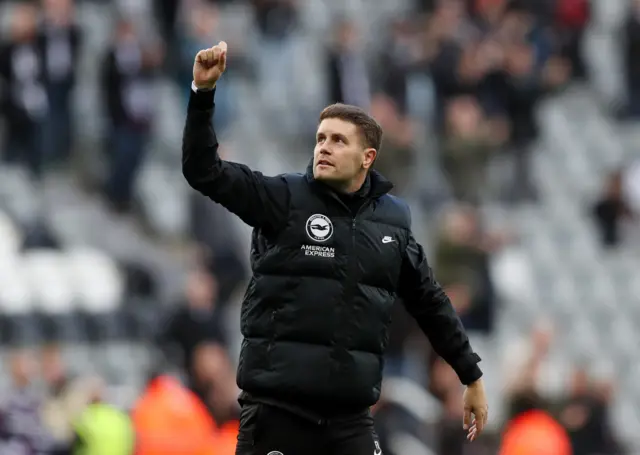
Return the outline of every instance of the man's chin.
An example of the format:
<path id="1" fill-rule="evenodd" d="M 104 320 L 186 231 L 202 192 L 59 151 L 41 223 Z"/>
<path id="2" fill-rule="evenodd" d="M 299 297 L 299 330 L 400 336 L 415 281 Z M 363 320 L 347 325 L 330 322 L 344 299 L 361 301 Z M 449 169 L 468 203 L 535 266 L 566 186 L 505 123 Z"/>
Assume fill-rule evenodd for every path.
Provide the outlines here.
<path id="1" fill-rule="evenodd" d="M 333 168 L 316 167 L 314 170 L 314 179 L 320 181 L 326 182 L 335 181 L 336 179 L 335 173 Z"/>
<path id="2" fill-rule="evenodd" d="M 341 191 L 348 183 L 342 178 L 341 178 L 333 172 L 317 172 L 317 170 L 314 174 L 314 179 L 319 182 L 321 182 L 326 185 L 336 190 Z"/>

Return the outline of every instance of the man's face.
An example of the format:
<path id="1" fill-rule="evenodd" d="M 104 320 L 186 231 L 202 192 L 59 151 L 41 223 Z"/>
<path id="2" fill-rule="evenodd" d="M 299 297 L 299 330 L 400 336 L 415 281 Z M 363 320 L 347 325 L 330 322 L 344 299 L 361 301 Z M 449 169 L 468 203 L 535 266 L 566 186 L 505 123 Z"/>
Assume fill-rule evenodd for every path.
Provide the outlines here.
<path id="1" fill-rule="evenodd" d="M 356 125 L 337 118 L 323 120 L 319 125 L 316 136 L 316 145 L 314 151 L 313 173 L 316 180 L 344 187 L 348 187 L 350 183 L 359 175 L 366 172 L 372 165 L 376 155 L 375 149 L 365 147 L 360 133 Z"/>
<path id="2" fill-rule="evenodd" d="M 211 309 L 215 304 L 215 300 L 217 289 L 217 284 L 212 276 L 202 271 L 195 271 L 188 276 L 186 286 L 186 292 L 187 300 L 192 309 Z"/>
<path id="3" fill-rule="evenodd" d="M 15 39 L 20 40 L 24 40 L 32 38 L 36 30 L 37 22 L 37 10 L 31 4 L 19 4 L 14 10 L 12 21 L 12 32 Z"/>
<path id="4" fill-rule="evenodd" d="M 27 386 L 31 381 L 34 375 L 35 369 L 35 363 L 31 352 L 24 351 L 14 353 L 11 359 L 11 374 L 14 385 L 21 387 Z"/>

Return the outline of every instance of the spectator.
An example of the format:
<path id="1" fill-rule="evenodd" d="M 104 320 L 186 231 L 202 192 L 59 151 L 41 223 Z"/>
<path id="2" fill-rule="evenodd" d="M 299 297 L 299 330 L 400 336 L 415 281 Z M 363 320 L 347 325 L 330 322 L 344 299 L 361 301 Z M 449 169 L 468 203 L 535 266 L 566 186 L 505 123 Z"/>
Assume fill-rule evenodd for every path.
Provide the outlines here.
<path id="1" fill-rule="evenodd" d="M 624 51 L 626 84 L 628 101 L 627 108 L 627 112 L 632 118 L 636 118 L 640 116 L 640 65 L 639 61 L 640 51 L 640 0 L 634 0 L 630 2 L 630 10 L 626 17 L 624 28 Z"/>
<path id="2" fill-rule="evenodd" d="M 513 343 L 507 348 L 504 357 L 504 388 L 510 408 L 509 416 L 514 416 L 532 409 L 543 409 L 547 407 L 547 403 L 562 395 L 565 391 L 566 373 L 565 363 L 549 355 L 552 346 L 554 335 L 553 326 L 548 321 L 537 321 L 531 332 L 527 337 Z"/>
<path id="3" fill-rule="evenodd" d="M 176 358 L 173 354 L 175 350 L 181 360 L 180 365 L 188 377 L 189 386 L 200 393 L 194 368 L 195 354 L 196 349 L 203 343 L 216 343 L 225 345 L 226 341 L 220 318 L 220 314 L 217 310 L 217 283 L 215 277 L 209 274 L 204 270 L 195 270 L 190 273 L 187 279 L 185 296 L 187 301 L 171 312 L 162 324 L 157 339 L 158 344 L 164 349 L 171 359 Z"/>
<path id="4" fill-rule="evenodd" d="M 471 10 L 477 24 L 484 30 L 490 30 L 496 28 L 499 24 L 508 6 L 508 0 L 474 0 L 470 2 Z"/>
<path id="5" fill-rule="evenodd" d="M 357 26 L 354 22 L 347 19 L 341 19 L 335 27 L 334 40 L 331 47 L 327 53 L 327 67 L 329 103 L 342 103 L 359 106 L 365 110 L 369 109 L 371 92 L 370 94 L 369 77 L 361 47 L 361 40 Z"/>
<path id="6" fill-rule="evenodd" d="M 481 107 L 475 98 L 469 96 L 464 96 L 451 99 L 446 106 L 446 116 L 445 136 L 443 144 L 442 162 L 444 169 L 448 174 L 455 198 L 460 201 L 472 204 L 478 204 L 487 182 L 486 175 L 490 159 L 497 154 L 498 148 L 506 141 L 506 132 L 498 130 L 498 126 L 490 122 L 484 117 Z"/>
<path id="7" fill-rule="evenodd" d="M 573 455 L 569 439 L 561 425 L 545 412 L 540 410 L 532 410 L 521 414 L 509 423 L 504 435 L 499 454 L 504 455 Z"/>
<path id="8" fill-rule="evenodd" d="M 42 373 L 47 387 L 47 397 L 43 403 L 42 410 L 42 416 L 44 424 L 55 440 L 57 446 L 64 447 L 71 447 L 74 440 L 74 424 L 91 401 L 94 390 L 95 381 L 91 381 L 79 378 L 72 378 L 65 370 L 59 347 L 55 346 L 48 346 L 42 351 L 41 362 Z"/>
<path id="9" fill-rule="evenodd" d="M 0 78 L 4 85 L 0 112 L 5 119 L 6 131 L 3 147 L 3 161 L 11 163 L 23 163 L 35 178 L 40 178 L 43 172 L 44 150 L 44 138 L 42 134 L 42 127 L 49 111 L 49 106 L 44 79 L 44 69 L 37 37 L 37 21 L 38 10 L 33 2 L 19 2 L 14 5 L 11 20 L 10 40 L 0 46 Z"/>
<path id="10" fill-rule="evenodd" d="M 577 367 L 572 373 L 569 394 L 561 408 L 559 418 L 569 435 L 573 449 L 573 455 L 616 455 L 624 453 L 621 446 L 612 434 L 609 425 L 607 408 L 610 392 L 599 394 L 592 382 L 586 370 Z"/>
<path id="11" fill-rule="evenodd" d="M 168 61 L 172 61 L 173 53 L 172 45 L 176 40 L 176 27 L 178 20 L 180 10 L 181 0 L 159 0 L 154 2 L 153 1 L 154 11 L 158 19 L 159 26 L 161 33 L 169 47 L 169 57 Z"/>
<path id="12" fill-rule="evenodd" d="M 450 298 L 455 309 L 459 316 L 463 318 L 468 315 L 472 305 L 472 295 L 471 288 L 463 282 L 450 284 L 444 287 L 445 291 Z"/>
<path id="13" fill-rule="evenodd" d="M 432 30 L 429 34 L 430 38 L 435 36 L 437 45 L 427 52 L 432 54 L 430 68 L 436 90 L 437 99 L 438 127 L 443 126 L 444 115 L 444 109 L 449 99 L 463 94 L 476 96 L 484 100 L 494 94 L 486 92 L 493 90 L 492 81 L 488 77 L 501 69 L 503 58 L 501 47 L 491 40 L 484 40 L 480 29 L 465 15 L 461 2 L 444 2 L 436 11 L 430 25 Z"/>
<path id="14" fill-rule="evenodd" d="M 622 239 L 622 229 L 624 221 L 629 219 L 633 216 L 622 190 L 623 182 L 623 173 L 621 169 L 612 173 L 608 178 L 604 191 L 598 199 L 593 208 L 593 212 L 594 220 L 600 236 L 600 241 L 603 246 L 607 248 L 615 247 L 619 245 Z"/>
<path id="15" fill-rule="evenodd" d="M 47 146 L 46 151 L 48 162 L 64 160 L 68 159 L 71 151 L 73 131 L 72 99 L 71 95 L 76 83 L 76 72 L 78 64 L 81 34 L 79 26 L 75 23 L 74 14 L 74 5 L 72 0 L 44 0 L 44 20 L 41 26 L 39 37 L 43 55 L 44 75 L 50 108 L 47 115 L 46 128 Z"/>
<path id="16" fill-rule="evenodd" d="M 298 24 L 298 18 L 295 0 L 252 0 L 257 26 L 262 38 L 270 40 L 279 40 L 288 38 Z"/>
<path id="17" fill-rule="evenodd" d="M 535 200 L 537 196 L 537 191 L 531 177 L 530 168 L 530 153 L 534 141 L 538 136 L 538 125 L 535 113 L 539 102 L 548 91 L 562 86 L 568 79 L 570 72 L 570 67 L 567 62 L 554 56 L 544 59 L 540 59 L 541 52 L 539 43 L 525 41 L 517 42 L 505 46 L 505 56 L 504 69 L 501 75 L 504 80 L 504 89 L 500 98 L 505 111 L 512 123 L 510 144 L 514 158 L 514 176 L 512 198 L 517 201 Z"/>
<path id="18" fill-rule="evenodd" d="M 381 92 L 395 101 L 396 105 L 403 116 L 411 117 L 413 122 L 426 122 L 432 120 L 434 109 L 434 97 L 432 80 L 429 74 L 429 64 L 438 45 L 439 37 L 433 36 L 431 28 L 425 26 L 425 17 L 421 15 L 412 15 L 409 19 L 397 21 L 393 28 L 386 44 L 389 48 L 385 49 L 383 44 L 382 54 L 373 56 L 378 63 L 377 67 L 372 68 L 372 77 L 375 84 L 374 92 Z M 391 60 L 385 62 L 386 57 Z"/>
<path id="19" fill-rule="evenodd" d="M 556 14 L 556 25 L 555 29 L 559 44 L 560 50 L 559 54 L 569 62 L 571 67 L 571 77 L 577 80 L 584 80 L 587 76 L 587 68 L 582 53 L 582 46 L 585 32 L 591 17 L 591 5 L 589 0 L 558 0 Z"/>
<path id="20" fill-rule="evenodd" d="M 217 442 L 228 448 L 229 453 L 234 453 L 236 440 L 239 428 L 240 408 L 237 399 L 239 391 L 235 381 L 235 375 L 227 352 L 219 345 L 208 343 L 203 343 L 196 350 L 194 354 L 194 375 L 201 399 L 208 409 L 216 424 L 217 432 Z"/>
<path id="21" fill-rule="evenodd" d="M 412 172 L 417 161 L 417 153 L 415 149 L 414 129 L 410 119 L 401 113 L 391 97 L 378 93 L 374 98 L 371 108 L 372 113 L 385 131 L 380 153 L 376 159 L 375 168 L 379 171 L 394 184 L 394 193 L 403 195 L 412 179 Z"/>
<path id="22" fill-rule="evenodd" d="M 134 454 L 135 436 L 131 420 L 129 416 L 103 401 L 104 387 L 99 380 L 92 385 L 91 402 L 81 413 L 74 426 L 76 438 L 74 444 L 73 455 L 130 455 Z"/>
<path id="23" fill-rule="evenodd" d="M 12 381 L 11 387 L 4 399 L 0 400 L 0 439 L 1 453 L 47 453 L 54 448 L 53 441 L 46 431 L 40 415 L 41 399 L 32 386 L 36 366 L 32 351 L 28 350 L 14 351 L 11 355 L 9 368 Z"/>
<path id="24" fill-rule="evenodd" d="M 533 141 L 537 138 L 538 126 L 535 116 L 535 109 L 542 95 L 542 87 L 535 71 L 535 53 L 533 47 L 527 43 L 516 43 L 506 48 L 505 66 L 506 92 L 504 96 L 507 114 L 512 121 L 511 152 L 514 157 L 514 176 L 513 185 L 510 195 L 517 200 L 536 200 L 537 193 L 529 171 L 530 167 L 530 153 Z"/>
<path id="25" fill-rule="evenodd" d="M 455 286 L 459 289 L 468 289 L 471 293 L 471 305 L 461 317 L 467 329 L 488 332 L 492 330 L 494 321 L 495 301 L 495 295 L 493 283 L 489 271 L 489 260 L 492 254 L 504 244 L 505 240 L 501 234 L 483 232 L 476 210 L 470 207 L 455 207 L 445 214 L 436 249 L 434 266 L 439 280 L 444 286 Z"/>
<path id="26" fill-rule="evenodd" d="M 132 412 L 132 419 L 137 436 L 136 449 L 136 455 L 213 455 L 217 454 L 215 443 L 215 425 L 205 406 L 200 399 L 176 380 L 168 376 L 160 375 L 150 381 L 142 395 L 137 401 Z"/>
<path id="27" fill-rule="evenodd" d="M 299 111 L 300 101 L 294 98 L 292 89 L 296 86 L 294 77 L 295 73 L 296 44 L 295 35 L 299 26 L 299 14 L 296 0 L 252 0 L 253 9 L 258 33 L 258 41 L 255 47 L 255 59 L 256 67 L 263 105 L 269 109 L 267 117 L 273 123 L 269 124 L 277 133 L 296 134 L 299 127 Z"/>
<path id="28" fill-rule="evenodd" d="M 131 21 L 123 17 L 117 23 L 115 40 L 108 51 L 104 65 L 102 78 L 104 103 L 107 109 L 108 124 L 108 151 L 110 164 L 106 188 L 106 195 L 113 208 L 120 212 L 130 210 L 137 176 L 142 165 L 148 143 L 154 112 L 155 99 L 154 92 L 154 76 L 161 59 L 160 49 L 145 46 Z"/>

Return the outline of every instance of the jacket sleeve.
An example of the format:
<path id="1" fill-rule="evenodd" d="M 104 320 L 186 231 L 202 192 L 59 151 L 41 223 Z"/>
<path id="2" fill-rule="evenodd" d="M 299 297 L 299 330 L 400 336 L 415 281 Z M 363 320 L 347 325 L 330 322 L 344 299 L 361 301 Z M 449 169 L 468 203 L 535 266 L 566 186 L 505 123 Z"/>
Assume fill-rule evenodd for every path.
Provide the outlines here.
<path id="1" fill-rule="evenodd" d="M 238 216 L 247 224 L 256 228 L 261 228 L 275 232 L 282 228 L 286 222 L 290 197 L 288 187 L 283 177 L 267 177 L 260 173 L 253 171 L 246 165 L 222 160 L 218 153 L 219 144 L 213 126 L 212 118 L 214 111 L 214 101 L 215 91 L 195 93 L 192 89 L 189 102 L 186 122 L 183 134 L 183 146 L 182 165 L 183 173 L 190 186 Z"/>
<path id="2" fill-rule="evenodd" d="M 415 240 L 411 233 L 409 242 L 404 254 L 399 285 L 399 294 L 407 310 L 416 320 L 421 329 L 428 338 L 436 353 L 446 361 L 455 371 L 463 384 L 468 385 L 481 377 L 482 373 L 477 364 L 481 359 L 472 349 L 462 324 L 449 299 L 435 278 L 422 247 Z"/>

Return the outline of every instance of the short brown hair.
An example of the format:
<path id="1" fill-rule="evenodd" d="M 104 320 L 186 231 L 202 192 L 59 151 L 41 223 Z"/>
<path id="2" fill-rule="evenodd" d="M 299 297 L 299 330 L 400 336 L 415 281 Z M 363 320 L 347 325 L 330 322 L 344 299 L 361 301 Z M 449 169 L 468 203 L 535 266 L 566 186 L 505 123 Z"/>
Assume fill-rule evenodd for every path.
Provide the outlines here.
<path id="1" fill-rule="evenodd" d="M 360 130 L 365 147 L 372 148 L 379 152 L 383 134 L 381 127 L 375 119 L 368 114 L 362 109 L 356 106 L 338 103 L 327 106 L 321 113 L 319 120 L 321 122 L 326 119 L 336 118 L 354 124 Z"/>

